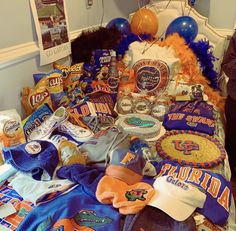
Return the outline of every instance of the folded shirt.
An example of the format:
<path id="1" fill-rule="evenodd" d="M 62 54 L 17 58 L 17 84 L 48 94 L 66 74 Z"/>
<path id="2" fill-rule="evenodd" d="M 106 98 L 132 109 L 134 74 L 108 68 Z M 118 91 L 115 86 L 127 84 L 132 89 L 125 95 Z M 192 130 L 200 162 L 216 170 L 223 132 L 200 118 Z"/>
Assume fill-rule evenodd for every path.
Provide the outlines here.
<path id="1" fill-rule="evenodd" d="M 13 188 L 24 200 L 32 202 L 34 205 L 38 205 L 39 203 L 44 201 L 46 199 L 46 195 L 59 192 L 63 193 L 75 185 L 74 183 L 68 180 L 62 180 L 62 179 L 47 181 L 38 181 L 29 176 L 24 174 L 18 173 L 13 179 L 10 183 L 9 185 L 13 187 Z"/>

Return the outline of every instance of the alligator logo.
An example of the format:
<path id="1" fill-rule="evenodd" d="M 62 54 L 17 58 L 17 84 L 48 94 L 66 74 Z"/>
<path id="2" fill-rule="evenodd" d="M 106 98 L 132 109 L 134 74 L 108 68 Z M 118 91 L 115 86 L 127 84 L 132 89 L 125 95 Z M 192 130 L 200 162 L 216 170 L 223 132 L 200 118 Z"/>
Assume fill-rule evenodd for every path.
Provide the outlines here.
<path id="1" fill-rule="evenodd" d="M 144 201 L 147 199 L 143 196 L 148 193 L 147 192 L 147 191 L 143 189 L 134 189 L 130 191 L 127 191 L 125 194 L 125 195 L 129 202 L 130 201 L 135 201 L 137 200 Z"/>
<path id="2" fill-rule="evenodd" d="M 184 140 L 186 141 L 178 140 L 173 140 L 172 142 L 174 145 L 175 149 L 179 151 L 184 151 L 182 152 L 186 155 L 191 155 L 191 151 L 195 150 L 199 150 L 199 145 L 196 143 L 190 140 Z"/>
<path id="3" fill-rule="evenodd" d="M 95 228 L 93 227 L 100 227 L 109 224 L 113 221 L 111 218 L 107 217 L 101 217 L 97 216 L 96 212 L 92 210 L 82 210 L 74 216 L 73 219 L 78 225 L 83 226 Z"/>
<path id="4" fill-rule="evenodd" d="M 129 117 L 131 118 L 126 118 L 124 121 L 127 125 L 140 127 L 141 128 L 153 127 L 155 124 L 155 122 L 148 120 L 143 120 L 137 117 Z"/>
<path id="5" fill-rule="evenodd" d="M 88 231 L 95 231 L 96 226 L 97 227 L 101 227 L 109 224 L 113 221 L 111 218 L 107 217 L 103 217 L 97 216 L 96 212 L 92 210 L 81 210 L 71 219 L 65 218 L 58 221 L 53 225 L 52 231 L 61 231 L 70 230 L 77 231 L 81 230 Z M 48 217 L 47 219 L 38 226 L 36 231 L 43 231 L 48 230 L 51 225 L 52 225 L 52 221 L 51 217 Z"/>
<path id="6" fill-rule="evenodd" d="M 19 217 L 24 217 L 30 212 L 28 211 L 24 208 L 20 208 L 20 209 L 17 214 Z"/>

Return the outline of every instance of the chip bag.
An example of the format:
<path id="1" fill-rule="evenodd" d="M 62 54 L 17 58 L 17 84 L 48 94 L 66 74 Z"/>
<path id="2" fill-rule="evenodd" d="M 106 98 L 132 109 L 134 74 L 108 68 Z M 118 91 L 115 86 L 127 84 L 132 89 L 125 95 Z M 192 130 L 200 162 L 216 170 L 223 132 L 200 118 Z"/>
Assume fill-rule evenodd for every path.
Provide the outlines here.
<path id="1" fill-rule="evenodd" d="M 63 106 L 67 106 L 69 102 L 69 101 L 63 89 L 63 77 L 62 72 L 52 72 L 48 75 L 45 75 L 36 85 L 35 87 L 42 87 L 40 86 L 46 87 L 50 94 L 52 102 L 53 108 L 55 111 L 58 107 Z"/>
<path id="2" fill-rule="evenodd" d="M 51 99 L 50 94 L 46 86 L 38 86 L 33 88 L 27 87 L 23 88 L 21 96 L 22 96 L 21 102 L 22 100 L 22 105 L 24 109 L 26 116 L 28 116 L 33 113 L 36 109 L 45 103 L 47 103 L 52 109 L 52 103 Z"/>

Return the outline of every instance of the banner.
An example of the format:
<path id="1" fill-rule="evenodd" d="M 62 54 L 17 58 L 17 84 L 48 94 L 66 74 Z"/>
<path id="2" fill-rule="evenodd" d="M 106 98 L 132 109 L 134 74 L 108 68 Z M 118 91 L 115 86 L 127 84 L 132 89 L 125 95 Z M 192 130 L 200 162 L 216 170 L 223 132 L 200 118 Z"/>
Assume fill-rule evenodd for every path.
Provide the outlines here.
<path id="1" fill-rule="evenodd" d="M 37 34 L 39 47 L 40 51 L 40 65 L 48 64 L 58 60 L 71 54 L 71 47 L 68 32 L 68 25 L 67 14 L 65 8 L 65 4 L 64 0 L 30 0 L 31 6 Z"/>

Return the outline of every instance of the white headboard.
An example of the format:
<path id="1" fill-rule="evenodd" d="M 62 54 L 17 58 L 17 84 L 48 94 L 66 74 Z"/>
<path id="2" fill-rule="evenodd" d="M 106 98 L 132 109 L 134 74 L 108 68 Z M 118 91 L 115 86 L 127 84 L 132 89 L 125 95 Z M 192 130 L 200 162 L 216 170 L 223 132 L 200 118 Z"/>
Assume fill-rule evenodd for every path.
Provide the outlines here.
<path id="1" fill-rule="evenodd" d="M 187 0 L 176 0 L 168 1 L 152 0 L 150 4 L 149 4 L 144 7 L 153 11 L 157 15 L 159 23 L 158 31 L 156 35 L 157 39 L 158 37 L 162 38 L 165 36 L 165 32 L 169 24 L 176 18 L 180 16 L 188 15 L 195 19 L 198 24 L 198 34 L 195 40 L 198 40 L 204 38 L 208 39 L 213 48 L 213 55 L 219 59 L 214 63 L 215 70 L 220 74 L 220 65 L 222 60 L 226 45 L 227 37 L 218 33 L 213 27 L 208 24 L 208 19 L 200 14 L 195 10 L 188 5 Z M 130 14 L 130 19 L 131 19 L 133 14 Z"/>

